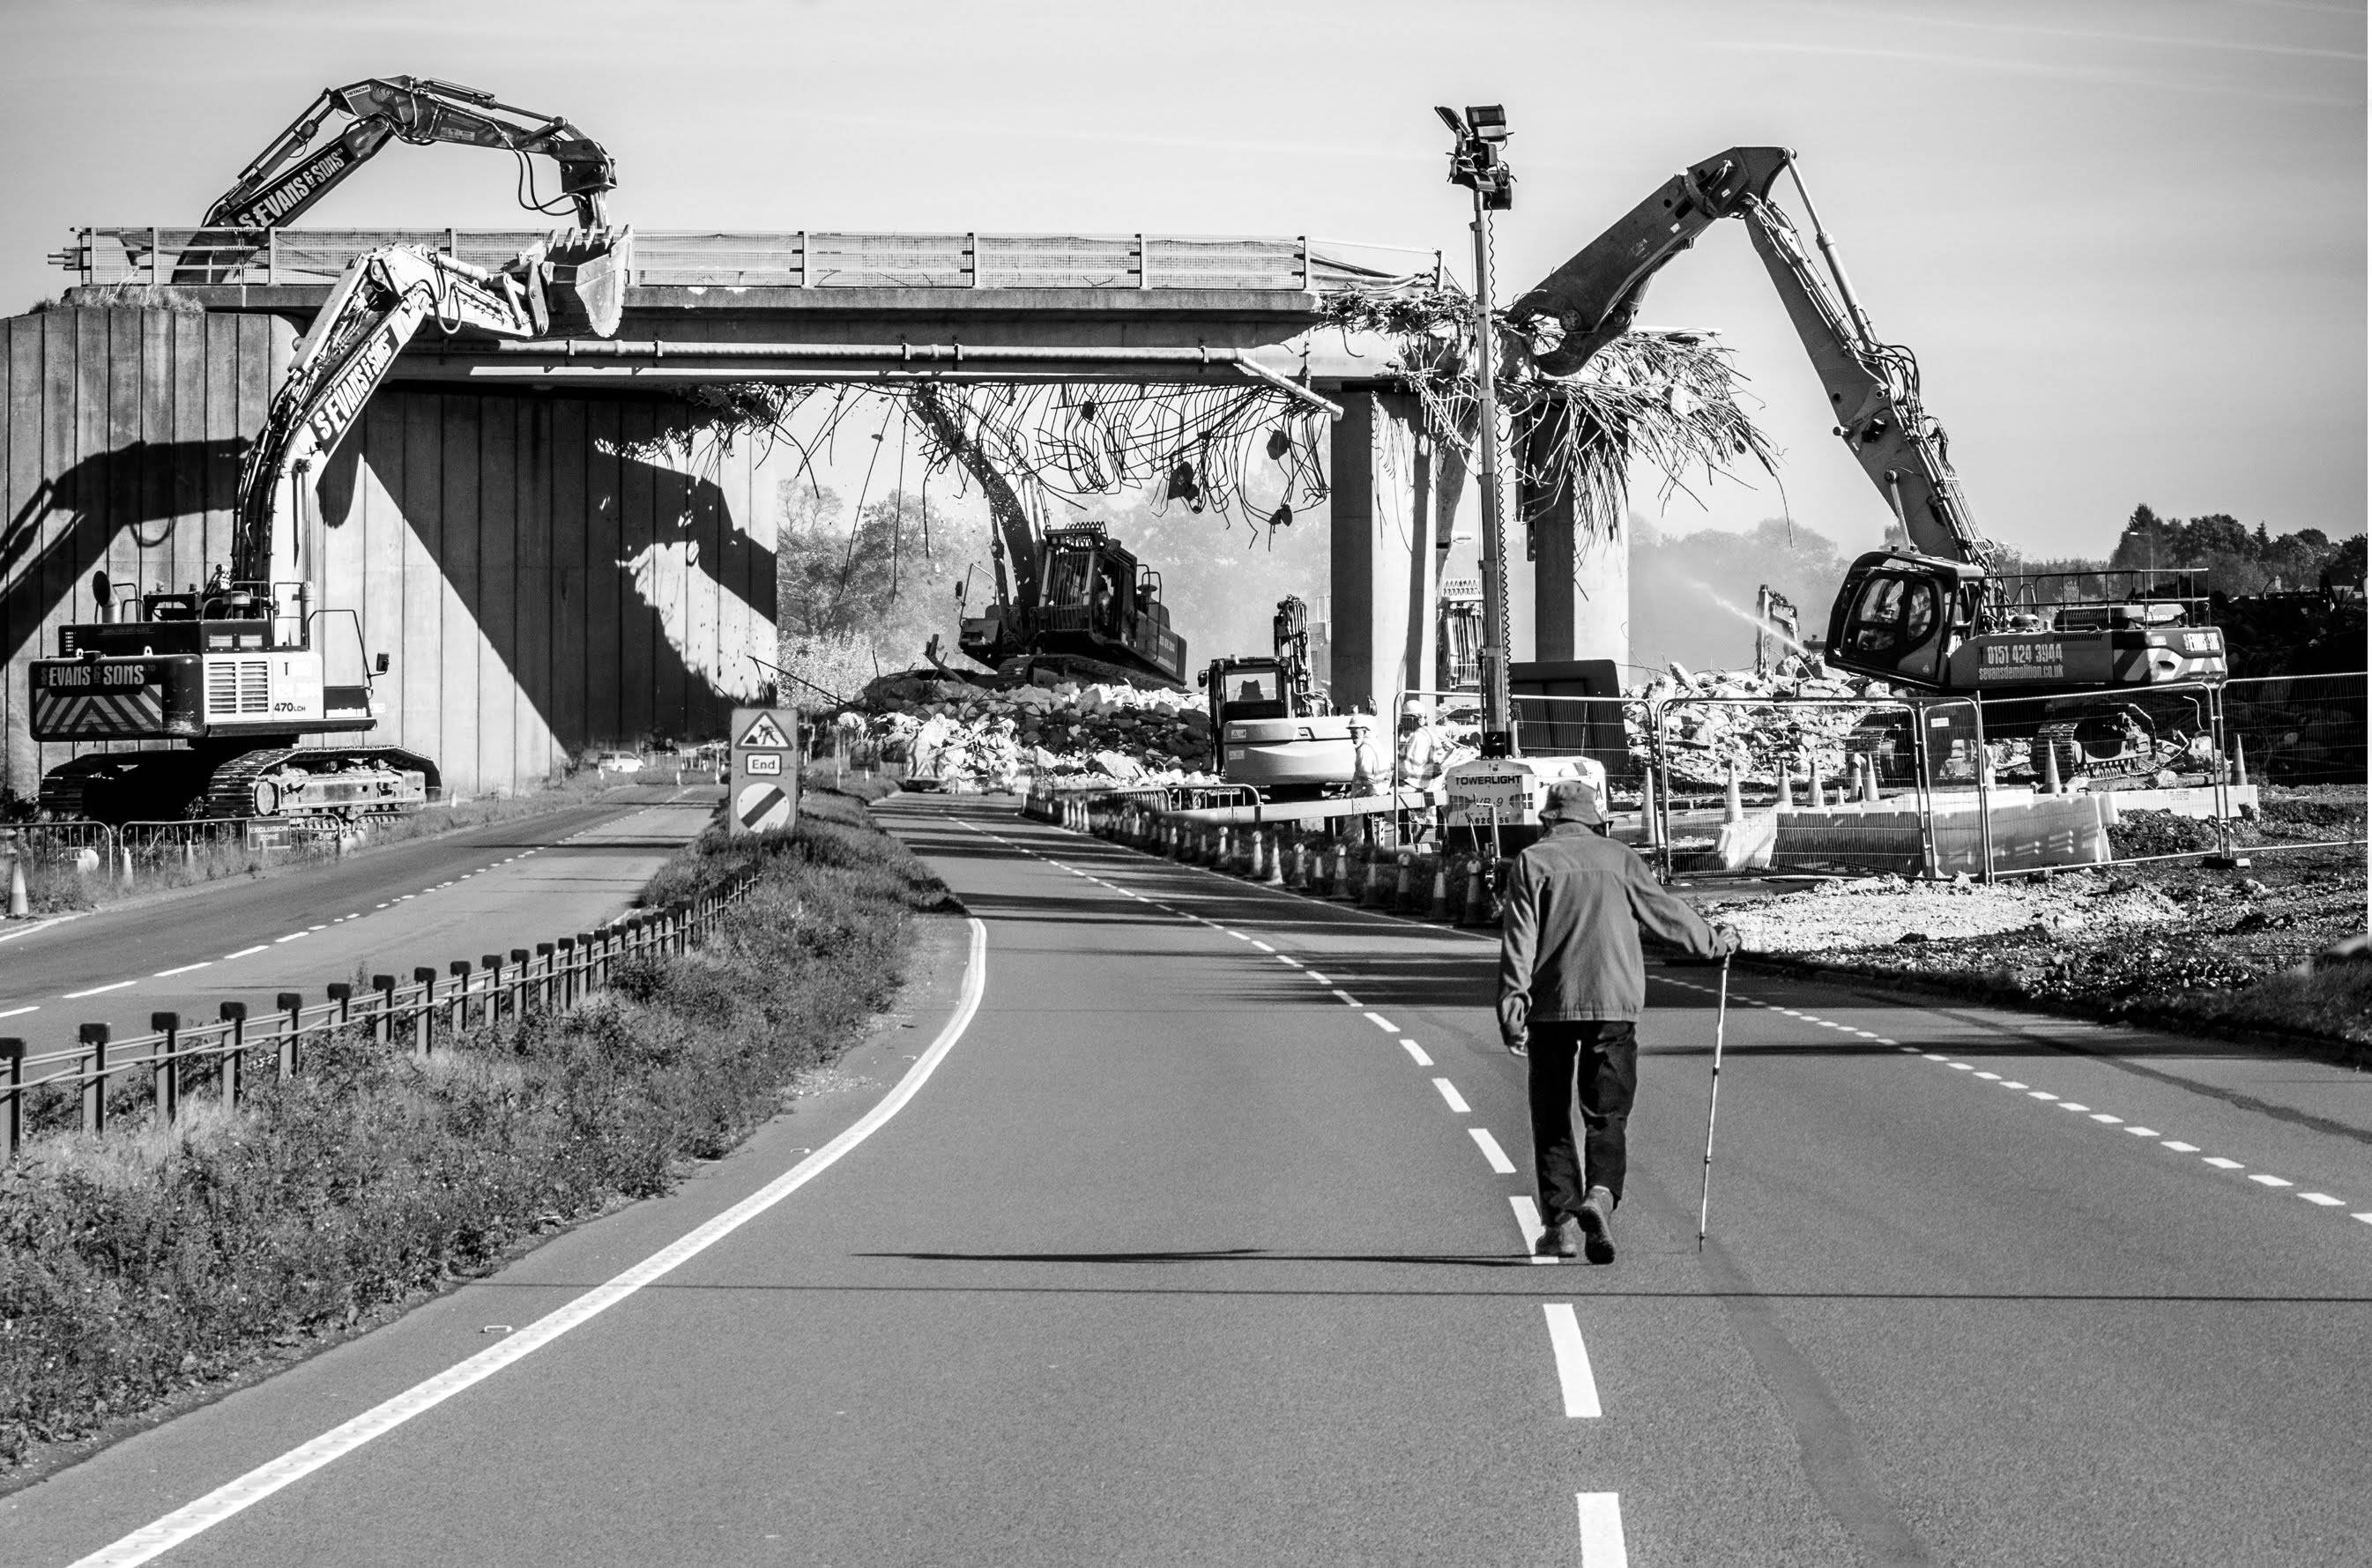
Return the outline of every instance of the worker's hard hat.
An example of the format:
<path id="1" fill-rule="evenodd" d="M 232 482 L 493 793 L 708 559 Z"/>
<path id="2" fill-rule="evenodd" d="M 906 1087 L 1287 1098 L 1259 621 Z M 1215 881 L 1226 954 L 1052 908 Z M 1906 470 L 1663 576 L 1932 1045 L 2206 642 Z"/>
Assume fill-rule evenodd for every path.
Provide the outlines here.
<path id="1" fill-rule="evenodd" d="M 1558 780 L 1549 785 L 1541 815 L 1542 822 L 1564 820 L 1597 827 L 1604 823 L 1599 807 L 1598 791 L 1587 780 Z"/>

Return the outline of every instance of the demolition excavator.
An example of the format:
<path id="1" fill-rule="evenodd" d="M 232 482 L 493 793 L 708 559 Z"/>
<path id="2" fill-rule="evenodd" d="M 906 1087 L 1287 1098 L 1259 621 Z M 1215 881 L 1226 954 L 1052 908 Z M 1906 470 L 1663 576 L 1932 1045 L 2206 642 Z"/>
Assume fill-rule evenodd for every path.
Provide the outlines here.
<path id="1" fill-rule="evenodd" d="M 31 734 L 36 740 L 74 744 L 180 742 L 169 748 L 86 752 L 44 773 L 39 804 L 52 816 L 106 820 L 245 818 L 325 824 L 418 810 L 438 781 L 434 761 L 400 749 L 303 738 L 360 736 L 377 724 L 372 679 L 389 669 L 386 654 L 366 664 L 356 615 L 313 603 L 314 471 L 348 433 L 414 332 L 433 319 L 445 332 L 520 339 L 615 334 L 632 258 L 632 232 L 590 228 L 557 235 L 494 271 L 414 246 L 378 248 L 349 262 L 306 336 L 241 467 L 230 560 L 204 587 L 119 589 L 102 571 L 92 578 L 94 618 L 60 627 L 55 657 L 30 662 Z"/>
<path id="2" fill-rule="evenodd" d="M 232 282 L 258 250 L 253 233 L 291 224 L 390 143 L 472 145 L 513 153 L 519 161 L 520 204 L 542 214 L 568 209 L 578 228 L 593 232 L 608 226 L 604 197 L 617 184 L 614 162 L 601 145 L 564 121 L 504 103 L 482 90 L 431 78 L 372 78 L 324 91 L 239 173 L 233 185 L 212 203 L 171 281 L 180 285 Z M 551 158 L 559 171 L 559 193 L 546 199 L 534 191 L 529 155 Z"/>
<path id="3" fill-rule="evenodd" d="M 1736 146 L 1678 175 L 1508 308 L 1506 321 L 1529 340 L 1534 366 L 1546 377 L 1570 377 L 1632 325 L 1652 276 L 1721 218 L 1741 219 L 1828 395 L 1839 436 L 1879 492 L 1911 547 L 1866 552 L 1853 562 L 1829 615 L 1826 662 L 1921 694 L 1995 698 L 2087 698 L 2123 691 L 2134 699 L 2107 713 L 2089 702 L 2081 719 L 2049 701 L 2018 704 L 2023 720 L 1987 715 L 1988 734 L 2058 732 L 2093 763 L 2146 761 L 2135 739 L 2157 724 L 2193 722 L 2192 702 L 2152 703 L 2151 687 L 2221 682 L 2228 673 L 2224 639 L 2200 599 L 2154 597 L 2146 585 L 2123 600 L 2041 602 L 1997 568 L 1999 549 L 1979 530 L 1949 459 L 1947 434 L 1924 406 L 1918 366 L 1910 350 L 1879 340 L 1805 190 L 1790 149 Z M 1772 190 L 1787 174 L 1810 221 L 1827 276 L 1814 263 Z"/>

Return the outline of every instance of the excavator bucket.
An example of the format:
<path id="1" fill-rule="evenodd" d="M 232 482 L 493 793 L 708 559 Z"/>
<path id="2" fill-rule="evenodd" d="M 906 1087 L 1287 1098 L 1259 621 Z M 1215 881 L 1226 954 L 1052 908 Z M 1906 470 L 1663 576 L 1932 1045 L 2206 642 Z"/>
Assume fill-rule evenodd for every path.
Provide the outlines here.
<path id="1" fill-rule="evenodd" d="M 612 337 L 619 329 L 633 262 L 634 238 L 631 227 L 618 230 L 599 229 L 576 230 L 552 237 L 541 263 L 549 270 L 550 331 L 556 337 Z"/>

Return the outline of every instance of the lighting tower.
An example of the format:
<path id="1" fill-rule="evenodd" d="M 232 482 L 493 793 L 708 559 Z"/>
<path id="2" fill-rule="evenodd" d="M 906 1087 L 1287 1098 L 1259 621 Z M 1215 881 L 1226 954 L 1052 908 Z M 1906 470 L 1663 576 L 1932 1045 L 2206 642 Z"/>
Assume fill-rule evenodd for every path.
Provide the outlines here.
<path id="1" fill-rule="evenodd" d="M 1484 616 L 1483 645 L 1478 656 L 1482 713 L 1481 749 L 1486 758 L 1517 754 L 1508 678 L 1507 580 L 1501 505 L 1501 449 L 1494 326 L 1492 322 L 1490 214 L 1511 208 L 1514 175 L 1501 155 L 1509 133 L 1502 105 L 1468 106 L 1463 118 L 1446 105 L 1436 110 L 1457 141 L 1450 154 L 1449 181 L 1472 192 L 1474 264 L 1473 359 L 1478 403 L 1479 487 L 1482 517 L 1480 563 Z"/>

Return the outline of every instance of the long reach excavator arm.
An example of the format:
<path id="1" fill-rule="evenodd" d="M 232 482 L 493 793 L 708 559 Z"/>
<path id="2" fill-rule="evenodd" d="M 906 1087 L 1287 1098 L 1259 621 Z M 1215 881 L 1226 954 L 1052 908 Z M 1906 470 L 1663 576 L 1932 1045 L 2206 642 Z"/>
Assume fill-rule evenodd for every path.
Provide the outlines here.
<path id="1" fill-rule="evenodd" d="M 1533 339 L 1535 363 L 1545 375 L 1570 376 L 1632 325 L 1652 276 L 1715 221 L 1741 218 L 1830 399 L 1836 430 L 1885 499 L 1914 547 L 1925 554 L 1988 569 L 1999 552 L 1977 527 L 1948 459 L 1948 437 L 1922 404 L 1917 364 L 1910 350 L 1878 340 L 1814 215 L 1816 238 L 1835 285 L 1821 276 L 1771 192 L 1783 172 L 1796 179 L 1792 150 L 1778 147 L 1735 147 L 1678 175 L 1507 308 L 1507 320 Z"/>
<path id="2" fill-rule="evenodd" d="M 344 270 L 305 338 L 241 467 L 232 575 L 263 581 L 301 578 L 307 474 L 348 433 L 413 335 L 432 319 L 448 333 L 466 331 L 513 339 L 615 334 L 634 249 L 631 229 L 558 234 L 496 272 L 482 269 L 440 252 L 412 246 L 387 246 L 355 257 Z"/>
<path id="3" fill-rule="evenodd" d="M 2002 552 L 1978 528 L 1949 459 L 1947 436 L 1924 405 L 1918 366 L 1910 350 L 1880 341 L 1856 297 L 1787 148 L 1734 147 L 1676 176 L 1507 308 L 1507 326 L 1528 339 L 1540 374 L 1570 377 L 1632 325 L 1652 277 L 1719 219 L 1741 219 L 1828 396 L 1835 430 L 1884 499 L 1913 549 L 1866 552 L 1852 563 L 1831 610 L 1825 655 L 1831 663 L 1902 686 L 1948 695 L 1981 692 L 2054 698 L 2116 689 L 2221 681 L 2227 668 L 2221 633 L 2203 621 L 2203 606 L 2163 596 L 2145 584 L 2125 600 L 2089 602 L 2043 596 L 2042 583 L 2002 575 Z M 1816 264 L 1773 192 L 1782 174 L 1789 176 L 1809 220 L 1821 264 Z"/>
<path id="4" fill-rule="evenodd" d="M 327 89 L 253 160 L 208 210 L 202 223 L 208 228 L 267 228 L 291 223 L 392 140 L 422 145 L 447 142 L 550 157 L 559 166 L 561 194 L 550 202 L 525 201 L 539 211 L 555 211 L 562 202 L 571 204 L 578 226 L 596 229 L 608 223 L 603 198 L 616 184 L 614 163 L 604 148 L 564 120 L 502 103 L 484 91 L 435 79 L 393 75 Z M 345 120 L 325 142 L 320 138 L 336 115 Z"/>

